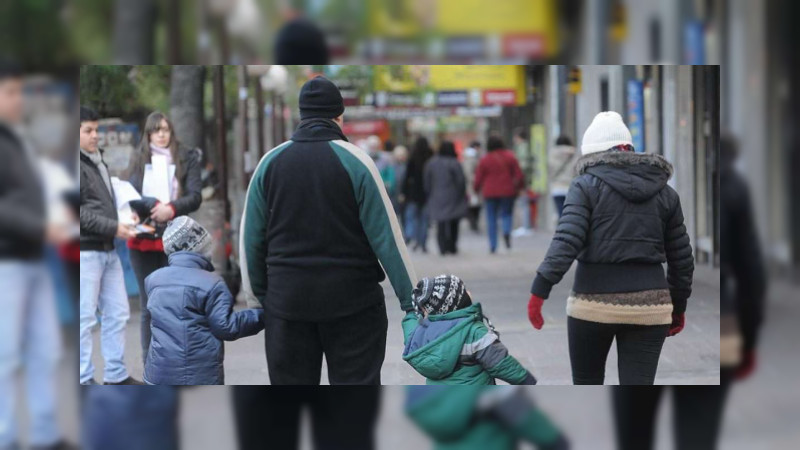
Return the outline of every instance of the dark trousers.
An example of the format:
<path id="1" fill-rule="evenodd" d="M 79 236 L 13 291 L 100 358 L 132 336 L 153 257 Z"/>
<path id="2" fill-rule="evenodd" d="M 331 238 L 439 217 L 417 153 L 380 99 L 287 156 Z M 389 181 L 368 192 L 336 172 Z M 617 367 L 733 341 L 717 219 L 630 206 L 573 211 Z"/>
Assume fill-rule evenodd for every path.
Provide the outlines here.
<path id="1" fill-rule="evenodd" d="M 349 316 L 326 322 L 309 322 L 291 321 L 265 314 L 265 343 L 270 382 L 274 385 L 320 385 L 322 359 L 324 354 L 326 360 L 330 385 L 381 385 L 380 371 L 385 357 L 385 352 L 388 323 L 385 304 L 382 302 Z"/>
<path id="2" fill-rule="evenodd" d="M 457 245 L 459 230 L 459 219 L 452 219 L 454 220 L 442 221 L 437 222 L 437 239 L 441 255 L 452 254 L 457 254 Z"/>
<path id="3" fill-rule="evenodd" d="M 651 326 L 599 323 L 568 317 L 568 338 L 573 381 L 575 385 L 603 385 L 607 356 L 613 341 L 616 339 L 617 346 L 619 379 L 621 385 L 653 385 L 662 347 L 670 325 L 659 325 Z"/>
<path id="4" fill-rule="evenodd" d="M 720 386 L 682 386 L 670 388 L 673 395 L 674 448 L 685 450 L 712 450 L 716 448 L 726 400 L 730 383 L 723 378 Z M 612 392 L 618 450 L 648 450 L 654 448 L 656 416 L 661 398 L 665 388 L 661 386 L 644 387 L 624 386 L 616 386 Z"/>
<path id="5" fill-rule="evenodd" d="M 233 395 L 238 441 L 240 450 L 260 449 L 274 449 L 291 450 L 297 449 L 302 408 L 309 407 L 312 424 L 312 436 L 315 450 L 371 450 L 375 448 L 374 438 L 380 403 L 380 387 L 340 387 L 325 389 L 314 387 L 296 387 L 279 389 L 262 386 L 234 386 Z"/>
<path id="6" fill-rule="evenodd" d="M 146 362 L 150 344 L 151 336 L 151 331 L 150 327 L 151 319 L 150 314 L 147 308 L 148 299 L 146 290 L 144 285 L 144 281 L 150 274 L 159 269 L 168 265 L 168 259 L 165 253 L 161 252 L 142 252 L 137 250 L 129 249 L 129 259 L 137 281 L 139 292 L 141 315 L 141 324 L 140 335 L 142 351 L 142 359 Z"/>

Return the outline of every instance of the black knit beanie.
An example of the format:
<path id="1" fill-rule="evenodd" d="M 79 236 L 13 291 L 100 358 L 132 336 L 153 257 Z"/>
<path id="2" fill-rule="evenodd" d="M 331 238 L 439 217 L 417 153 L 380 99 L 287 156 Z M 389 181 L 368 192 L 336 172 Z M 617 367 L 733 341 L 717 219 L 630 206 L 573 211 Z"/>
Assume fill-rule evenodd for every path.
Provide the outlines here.
<path id="1" fill-rule="evenodd" d="M 418 314 L 425 312 L 429 315 L 436 315 L 445 314 L 460 309 L 466 308 L 472 304 L 471 299 L 462 280 L 454 275 L 440 275 L 434 278 L 429 277 L 421 279 L 412 293 L 412 302 Z"/>
<path id="2" fill-rule="evenodd" d="M 323 77 L 319 76 L 305 83 L 301 89 L 299 99 L 299 110 L 301 119 L 320 118 L 325 118 L 332 119 L 338 117 L 344 113 L 344 105 L 342 96 L 337 86 L 333 82 Z"/>

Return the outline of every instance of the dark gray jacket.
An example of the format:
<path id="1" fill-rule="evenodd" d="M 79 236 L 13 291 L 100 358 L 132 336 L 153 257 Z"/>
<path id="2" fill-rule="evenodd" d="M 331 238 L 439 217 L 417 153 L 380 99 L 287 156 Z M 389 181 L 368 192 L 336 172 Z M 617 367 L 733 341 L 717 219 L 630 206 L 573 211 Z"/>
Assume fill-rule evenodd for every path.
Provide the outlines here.
<path id="1" fill-rule="evenodd" d="M 80 251 L 110 251 L 114 249 L 114 238 L 116 234 L 118 225 L 118 216 L 113 192 L 109 192 L 102 178 L 100 170 L 87 156 L 80 153 Z M 98 150 L 102 154 L 104 150 Z"/>
<path id="2" fill-rule="evenodd" d="M 463 168 L 455 157 L 443 157 L 437 155 L 430 159 L 424 168 L 424 186 L 427 199 L 426 207 L 432 221 L 445 221 L 464 217 L 467 211 L 466 184 Z"/>
<path id="3" fill-rule="evenodd" d="M 46 214 L 43 190 L 40 178 L 24 148 L 23 144 L 14 132 L 0 122 L 0 195 L 0 259 L 26 259 L 41 257 L 45 233 Z"/>
<path id="4" fill-rule="evenodd" d="M 545 259 L 539 267 L 531 292 L 539 297 L 547 298 L 553 285 L 558 283 L 577 257 L 578 263 L 573 289 L 577 293 L 617 293 L 669 288 L 676 314 L 684 312 L 691 289 L 694 266 L 692 252 L 678 195 L 667 183 L 673 172 L 672 165 L 659 155 L 607 151 L 588 155 L 579 159 L 576 165 L 577 176 L 572 182 L 566 198 L 564 211 Z M 668 266 L 666 279 L 662 265 L 665 261 Z"/>

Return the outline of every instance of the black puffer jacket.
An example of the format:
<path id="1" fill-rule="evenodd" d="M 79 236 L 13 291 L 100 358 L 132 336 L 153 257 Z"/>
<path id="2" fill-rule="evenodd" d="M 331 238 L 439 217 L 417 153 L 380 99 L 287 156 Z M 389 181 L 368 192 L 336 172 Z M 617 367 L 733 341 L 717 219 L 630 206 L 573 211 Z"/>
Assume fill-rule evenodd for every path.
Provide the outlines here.
<path id="1" fill-rule="evenodd" d="M 106 187 L 99 169 L 87 156 L 80 154 L 80 250 L 85 251 L 110 251 L 114 249 L 114 238 L 116 234 L 118 225 L 118 216 L 113 195 Z"/>
<path id="2" fill-rule="evenodd" d="M 41 180 L 23 146 L 22 142 L 14 132 L 4 124 L 0 123 L 0 193 L 0 259 L 36 259 L 42 255 L 45 232 L 45 208 Z"/>
<path id="3" fill-rule="evenodd" d="M 690 295 L 694 265 L 691 248 L 678 195 L 667 183 L 673 172 L 672 165 L 659 155 L 609 151 L 583 156 L 576 164 L 577 177 L 572 181 L 565 203 L 564 211 L 545 259 L 539 268 L 531 293 L 546 299 L 553 285 L 558 283 L 577 257 L 578 263 L 573 291 L 577 293 L 617 293 L 669 288 L 675 313 L 685 312 L 686 301 Z M 668 273 L 665 279 L 662 265 L 668 262 Z"/>

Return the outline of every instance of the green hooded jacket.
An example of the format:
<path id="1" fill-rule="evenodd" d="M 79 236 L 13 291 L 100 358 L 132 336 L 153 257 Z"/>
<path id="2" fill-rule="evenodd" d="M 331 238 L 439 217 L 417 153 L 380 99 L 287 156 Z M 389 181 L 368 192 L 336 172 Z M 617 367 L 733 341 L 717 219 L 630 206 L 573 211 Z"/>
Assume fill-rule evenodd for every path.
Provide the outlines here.
<path id="1" fill-rule="evenodd" d="M 466 308 L 441 315 L 432 315 L 419 321 L 413 312 L 406 316 L 402 324 L 405 337 L 405 346 L 403 357 L 417 372 L 427 378 L 427 384 L 484 385 L 493 385 L 498 378 L 510 384 L 536 384 L 536 380 L 513 356 L 509 355 L 507 348 L 501 343 L 497 334 L 485 324 L 480 304 L 476 303 Z"/>

